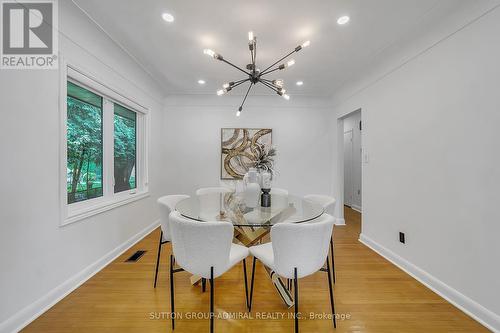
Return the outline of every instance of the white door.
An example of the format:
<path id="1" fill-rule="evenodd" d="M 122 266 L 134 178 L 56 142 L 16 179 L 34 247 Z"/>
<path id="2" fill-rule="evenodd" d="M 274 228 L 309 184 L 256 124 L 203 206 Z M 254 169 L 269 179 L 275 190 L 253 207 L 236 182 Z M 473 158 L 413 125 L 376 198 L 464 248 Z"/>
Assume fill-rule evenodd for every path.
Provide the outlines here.
<path id="1" fill-rule="evenodd" d="M 352 207 L 353 199 L 353 154 L 353 132 L 354 131 L 350 130 L 344 133 L 344 204 Z"/>

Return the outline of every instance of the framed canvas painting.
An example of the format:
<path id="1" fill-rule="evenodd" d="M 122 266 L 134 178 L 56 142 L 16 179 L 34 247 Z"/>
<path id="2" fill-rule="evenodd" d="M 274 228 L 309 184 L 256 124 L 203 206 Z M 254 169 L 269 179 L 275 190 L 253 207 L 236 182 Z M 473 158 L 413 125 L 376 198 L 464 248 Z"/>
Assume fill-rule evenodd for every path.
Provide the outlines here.
<path id="1" fill-rule="evenodd" d="M 254 152 L 257 145 L 268 147 L 272 146 L 272 129 L 240 128 L 221 128 L 221 179 L 226 180 L 241 180 L 251 166 L 252 168 L 255 162 L 255 157 Z"/>

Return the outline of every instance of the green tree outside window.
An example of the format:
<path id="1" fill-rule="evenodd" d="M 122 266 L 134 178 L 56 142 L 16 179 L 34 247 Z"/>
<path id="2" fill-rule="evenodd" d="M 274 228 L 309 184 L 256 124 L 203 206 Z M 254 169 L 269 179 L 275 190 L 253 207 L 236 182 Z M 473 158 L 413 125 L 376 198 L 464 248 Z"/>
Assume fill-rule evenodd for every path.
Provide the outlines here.
<path id="1" fill-rule="evenodd" d="M 102 130 L 102 97 L 99 96 L 71 82 L 67 82 L 67 157 L 67 200 L 69 204 L 102 196 L 103 195 L 102 178 L 103 143 Z"/>
<path id="2" fill-rule="evenodd" d="M 114 104 L 114 177 L 115 181 L 114 192 L 116 193 L 136 188 L 136 143 L 137 117 L 136 113 L 118 104 Z"/>

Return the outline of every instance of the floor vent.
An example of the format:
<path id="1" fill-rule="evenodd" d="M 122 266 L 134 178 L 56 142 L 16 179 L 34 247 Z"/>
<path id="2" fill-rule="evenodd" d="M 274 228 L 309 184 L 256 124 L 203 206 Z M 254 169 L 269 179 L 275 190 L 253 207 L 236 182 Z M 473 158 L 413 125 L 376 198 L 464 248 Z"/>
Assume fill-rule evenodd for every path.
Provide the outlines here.
<path id="1" fill-rule="evenodd" d="M 140 251 L 137 251 L 131 256 L 125 261 L 127 262 L 135 262 L 139 260 L 147 251 L 143 250 L 138 250 Z"/>

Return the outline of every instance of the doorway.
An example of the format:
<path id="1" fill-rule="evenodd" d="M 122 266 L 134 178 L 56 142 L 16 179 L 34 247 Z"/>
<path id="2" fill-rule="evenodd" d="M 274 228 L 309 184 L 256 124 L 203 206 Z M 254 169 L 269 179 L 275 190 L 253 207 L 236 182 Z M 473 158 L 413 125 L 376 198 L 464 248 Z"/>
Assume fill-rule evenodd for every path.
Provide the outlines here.
<path id="1" fill-rule="evenodd" d="M 352 208 L 354 190 L 353 177 L 353 130 L 351 129 L 344 132 L 344 185 L 344 205 Z"/>
<path id="2" fill-rule="evenodd" d="M 361 213 L 362 211 L 362 129 L 361 110 L 357 110 L 342 118 L 343 122 L 343 133 L 344 137 L 343 144 L 343 167 L 344 191 L 343 195 L 344 199 L 344 205 Z"/>

